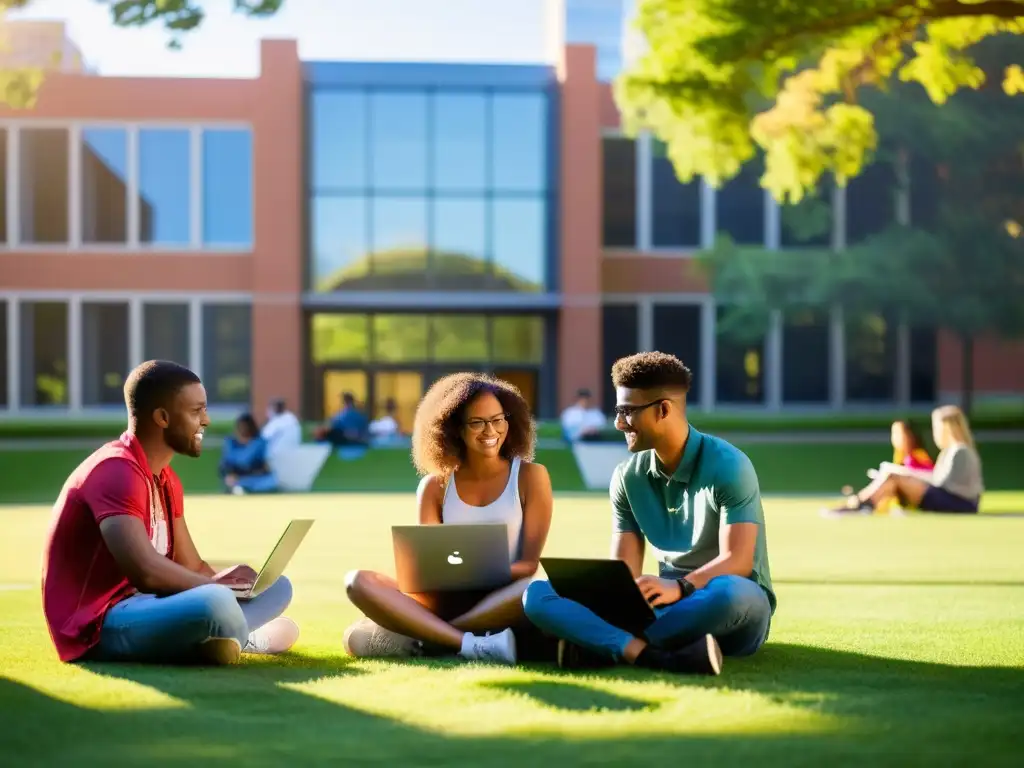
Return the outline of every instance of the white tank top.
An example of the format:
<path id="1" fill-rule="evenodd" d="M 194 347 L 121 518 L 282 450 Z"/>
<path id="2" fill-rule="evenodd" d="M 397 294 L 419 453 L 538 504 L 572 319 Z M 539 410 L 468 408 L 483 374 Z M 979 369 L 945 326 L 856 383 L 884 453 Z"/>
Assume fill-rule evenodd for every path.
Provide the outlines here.
<path id="1" fill-rule="evenodd" d="M 442 507 L 442 523 L 447 524 L 504 523 L 507 527 L 510 563 L 520 558 L 523 514 L 518 482 L 521 459 L 515 456 L 512 461 L 508 483 L 500 496 L 493 502 L 485 506 L 472 506 L 462 501 L 458 494 L 455 481 L 455 472 L 451 475 L 445 489 Z"/>

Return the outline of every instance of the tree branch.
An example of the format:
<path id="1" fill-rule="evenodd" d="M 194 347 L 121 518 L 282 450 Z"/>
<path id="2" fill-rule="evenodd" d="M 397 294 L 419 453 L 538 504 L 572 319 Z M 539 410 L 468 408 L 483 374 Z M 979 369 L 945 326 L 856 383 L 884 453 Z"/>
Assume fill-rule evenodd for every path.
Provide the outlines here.
<path id="1" fill-rule="evenodd" d="M 773 50 L 787 45 L 807 36 L 820 36 L 836 32 L 845 31 L 886 18 L 902 18 L 905 24 L 909 22 L 921 22 L 948 18 L 992 16 L 1004 19 L 1024 18 L 1024 3 L 1014 0 L 987 0 L 983 2 L 970 4 L 955 0 L 941 0 L 933 5 L 922 7 L 919 0 L 896 0 L 889 8 L 874 8 L 842 15 L 838 15 L 816 21 L 800 28 L 795 28 L 789 33 L 748 48 L 746 58 L 756 59 Z"/>

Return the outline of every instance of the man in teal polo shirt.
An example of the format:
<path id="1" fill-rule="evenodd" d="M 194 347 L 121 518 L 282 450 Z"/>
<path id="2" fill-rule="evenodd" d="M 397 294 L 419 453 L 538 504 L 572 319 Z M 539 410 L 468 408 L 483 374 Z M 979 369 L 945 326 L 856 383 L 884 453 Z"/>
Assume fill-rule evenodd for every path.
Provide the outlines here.
<path id="1" fill-rule="evenodd" d="M 767 639 L 776 601 L 770 577 L 764 518 L 757 476 L 748 456 L 724 440 L 698 432 L 688 424 L 685 406 L 693 375 L 675 356 L 649 351 L 617 360 L 611 372 L 617 395 L 616 423 L 633 455 L 615 469 L 610 485 L 613 520 L 612 556 L 626 562 L 658 617 L 638 636 L 611 625 L 580 604 L 557 595 L 548 581 L 534 581 L 523 596 L 526 615 L 540 630 L 559 638 L 558 661 L 563 668 L 620 662 L 678 673 L 720 674 L 723 655 L 743 656 L 755 653 Z M 641 575 L 647 541 L 659 563 L 659 576 Z"/>

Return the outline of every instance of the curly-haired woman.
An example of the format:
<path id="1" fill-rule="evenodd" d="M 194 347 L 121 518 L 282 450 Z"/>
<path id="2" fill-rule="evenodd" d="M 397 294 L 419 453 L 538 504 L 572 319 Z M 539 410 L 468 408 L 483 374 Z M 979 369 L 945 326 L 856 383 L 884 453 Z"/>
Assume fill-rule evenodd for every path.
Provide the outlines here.
<path id="1" fill-rule="evenodd" d="M 543 465 L 532 463 L 536 434 L 529 407 L 517 388 L 505 381 L 481 374 L 459 373 L 440 379 L 429 389 L 417 409 L 412 440 L 413 461 L 422 478 L 417 493 L 420 524 L 506 523 L 508 530 L 512 583 L 491 592 L 453 592 L 409 595 L 400 591 L 394 578 L 368 571 L 354 571 L 345 578 L 349 598 L 367 617 L 347 629 L 343 643 L 350 654 L 357 657 L 410 656 L 423 654 L 425 648 L 457 653 L 467 659 L 517 663 L 516 640 L 511 627 L 525 624 L 521 597 L 538 564 L 550 527 L 553 499 L 549 474 Z"/>

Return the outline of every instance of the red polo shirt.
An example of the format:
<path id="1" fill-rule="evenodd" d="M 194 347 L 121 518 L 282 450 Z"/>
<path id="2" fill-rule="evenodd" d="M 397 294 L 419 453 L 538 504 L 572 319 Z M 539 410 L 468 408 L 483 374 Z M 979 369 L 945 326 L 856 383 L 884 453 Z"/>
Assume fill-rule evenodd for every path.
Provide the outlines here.
<path id="1" fill-rule="evenodd" d="M 101 447 L 82 462 L 67 480 L 55 505 L 44 549 L 42 577 L 43 610 L 51 637 L 61 661 L 72 661 L 82 656 L 97 643 L 105 615 L 112 606 L 135 592 L 103 541 L 99 528 L 100 521 L 114 515 L 131 515 L 141 519 L 151 538 L 151 483 L 157 482 L 167 519 L 169 546 L 167 557 L 173 559 L 173 520 L 183 515 L 183 493 L 180 480 L 170 467 L 163 469 L 159 477 L 154 479 L 145 455 L 136 437 L 126 432 L 120 438 Z"/>

